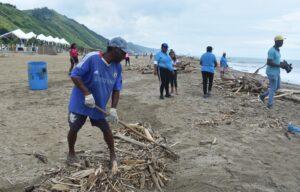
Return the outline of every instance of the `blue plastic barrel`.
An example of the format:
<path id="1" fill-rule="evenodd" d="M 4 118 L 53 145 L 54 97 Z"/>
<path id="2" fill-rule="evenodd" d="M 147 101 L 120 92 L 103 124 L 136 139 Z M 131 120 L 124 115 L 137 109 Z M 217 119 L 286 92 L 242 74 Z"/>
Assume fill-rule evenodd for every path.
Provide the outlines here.
<path id="1" fill-rule="evenodd" d="M 48 82 L 47 67 L 47 63 L 42 61 L 31 61 L 27 63 L 28 65 L 28 72 L 29 88 L 32 90 L 43 90 L 48 88 Z"/>

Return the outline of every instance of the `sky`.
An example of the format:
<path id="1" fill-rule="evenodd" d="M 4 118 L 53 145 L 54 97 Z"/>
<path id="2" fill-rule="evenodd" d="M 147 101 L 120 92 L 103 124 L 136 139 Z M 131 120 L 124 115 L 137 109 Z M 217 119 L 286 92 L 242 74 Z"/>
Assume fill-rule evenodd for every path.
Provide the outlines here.
<path id="1" fill-rule="evenodd" d="M 212 46 L 216 56 L 220 56 L 225 51 L 228 57 L 266 58 L 268 49 L 273 46 L 275 35 L 283 35 L 286 39 L 281 49 L 282 59 L 300 59 L 300 0 L 253 0 L 249 1 L 237 0 L 212 0 L 208 1 L 198 0 L 86 0 L 82 1 L 70 0 L 32 0 L 28 1 L 22 0 L 1 0 L 2 3 L 9 3 L 17 6 L 17 8 L 22 10 L 46 7 L 75 20 L 91 29 L 97 33 L 109 39 L 117 36 L 121 36 L 130 42 L 148 47 L 159 49 L 162 43 L 168 43 L 169 47 L 175 50 L 176 53 L 194 56 L 199 56 L 206 51 L 206 46 Z"/>

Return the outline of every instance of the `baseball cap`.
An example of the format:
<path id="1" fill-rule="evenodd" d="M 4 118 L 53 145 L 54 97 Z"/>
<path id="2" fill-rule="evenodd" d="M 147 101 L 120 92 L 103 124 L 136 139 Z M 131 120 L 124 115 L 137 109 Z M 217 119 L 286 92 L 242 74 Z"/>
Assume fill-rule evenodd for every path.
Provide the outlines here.
<path id="1" fill-rule="evenodd" d="M 168 44 L 166 43 L 162 43 L 162 45 L 161 46 L 165 48 L 168 48 Z"/>
<path id="2" fill-rule="evenodd" d="M 287 38 L 282 37 L 284 36 L 278 35 L 276 37 L 275 35 L 274 41 L 282 41 L 286 39 Z"/>
<path id="3" fill-rule="evenodd" d="M 125 52 L 128 53 L 129 51 L 127 43 L 123 38 L 119 37 L 114 37 L 116 38 L 112 38 L 108 43 L 108 47 L 115 47 L 119 48 Z"/>

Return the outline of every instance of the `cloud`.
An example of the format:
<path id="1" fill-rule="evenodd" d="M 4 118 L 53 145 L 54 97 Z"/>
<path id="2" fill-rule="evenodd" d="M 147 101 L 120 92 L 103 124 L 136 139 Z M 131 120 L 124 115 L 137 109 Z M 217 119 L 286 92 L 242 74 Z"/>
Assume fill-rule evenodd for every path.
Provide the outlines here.
<path id="1" fill-rule="evenodd" d="M 259 22 L 255 27 L 254 25 L 253 29 L 257 29 L 263 31 L 269 31 L 276 32 L 281 34 L 286 33 L 284 34 L 295 33 L 300 33 L 300 25 L 297 25 L 297 23 L 300 23 L 300 10 L 289 13 L 288 13 L 274 19 L 270 19 Z"/>

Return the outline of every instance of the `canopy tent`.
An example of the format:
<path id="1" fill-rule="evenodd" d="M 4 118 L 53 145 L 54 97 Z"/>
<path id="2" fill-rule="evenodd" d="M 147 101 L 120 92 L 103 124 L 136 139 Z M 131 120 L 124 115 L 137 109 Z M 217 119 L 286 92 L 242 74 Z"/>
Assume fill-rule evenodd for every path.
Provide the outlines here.
<path id="1" fill-rule="evenodd" d="M 16 29 L 16 30 L 6 33 L 0 36 L 0 38 L 6 38 L 10 36 L 15 36 L 20 39 L 25 39 L 25 40 L 29 39 L 27 35 L 21 30 L 20 29 Z"/>
<path id="2" fill-rule="evenodd" d="M 57 37 L 55 37 L 54 40 L 55 43 L 58 44 L 62 44 L 59 38 Z"/>
<path id="3" fill-rule="evenodd" d="M 63 37 L 61 40 L 62 44 L 70 45 L 69 42 L 67 42 Z"/>
<path id="4" fill-rule="evenodd" d="M 49 42 L 54 42 L 54 38 L 50 35 L 46 37 L 46 41 Z"/>
<path id="5" fill-rule="evenodd" d="M 39 34 L 37 37 L 38 40 L 45 41 L 47 40 L 46 36 L 42 34 Z"/>
<path id="6" fill-rule="evenodd" d="M 33 38 L 35 38 L 41 41 L 43 41 L 51 43 L 67 45 L 71 45 L 63 38 L 61 39 L 57 37 L 54 38 L 50 35 L 46 37 L 45 35 L 41 34 L 37 35 L 33 32 L 25 33 L 20 29 L 16 29 L 16 30 L 0 35 L 0 39 L 3 38 L 7 38 L 11 36 L 15 36 L 16 37 L 22 41 L 23 40 L 27 40 Z"/>
<path id="7" fill-rule="evenodd" d="M 25 34 L 28 39 L 35 38 L 36 38 L 36 34 L 32 32 L 28 32 L 30 33 Z"/>

